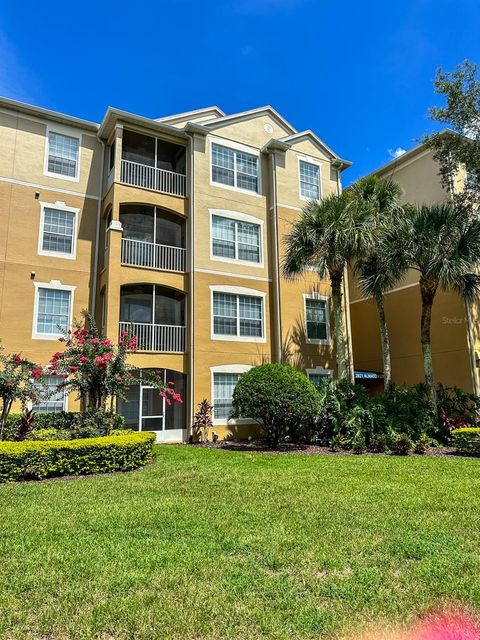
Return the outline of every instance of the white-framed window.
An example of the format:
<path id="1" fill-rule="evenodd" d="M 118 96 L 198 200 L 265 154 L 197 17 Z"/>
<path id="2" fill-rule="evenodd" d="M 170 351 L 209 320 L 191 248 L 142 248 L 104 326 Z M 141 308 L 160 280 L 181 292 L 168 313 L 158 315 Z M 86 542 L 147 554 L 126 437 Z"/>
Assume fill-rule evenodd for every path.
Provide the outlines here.
<path id="1" fill-rule="evenodd" d="M 304 294 L 305 320 L 305 329 L 307 342 L 314 343 L 328 343 L 330 339 L 329 332 L 329 316 L 328 297 L 317 294 Z"/>
<path id="2" fill-rule="evenodd" d="M 300 198 L 306 200 L 318 200 L 321 195 L 321 175 L 320 164 L 309 162 L 299 158 L 299 174 Z"/>
<path id="3" fill-rule="evenodd" d="M 219 184 L 226 187 L 241 190 L 258 194 L 260 191 L 260 179 L 259 158 L 258 154 L 250 153 L 239 145 L 225 146 L 217 142 L 212 142 L 211 147 L 211 179 L 213 184 Z"/>
<path id="4" fill-rule="evenodd" d="M 58 413 L 66 410 L 66 392 L 65 388 L 58 389 L 57 386 L 64 382 L 64 378 L 59 376 L 48 376 L 43 382 L 42 386 L 47 388 L 45 390 L 46 392 L 44 398 L 40 397 L 38 400 L 38 404 L 32 404 L 31 409 L 37 413 Z"/>
<path id="5" fill-rule="evenodd" d="M 53 204 L 41 203 L 41 210 L 40 229 L 38 251 L 39 255 L 44 255 L 65 258 L 74 259 L 76 251 L 76 234 L 78 209 L 74 208 L 68 207 L 62 202 L 57 202 Z"/>
<path id="6" fill-rule="evenodd" d="M 74 131 L 59 126 L 57 127 L 47 127 L 47 135 L 44 173 L 47 175 L 73 181 L 79 181 L 80 147 L 80 136 L 76 135 Z"/>
<path id="7" fill-rule="evenodd" d="M 326 379 L 331 380 L 334 372 L 330 369 L 325 369 L 321 367 L 317 367 L 314 369 L 306 369 L 306 373 L 308 377 L 313 384 L 317 385 Z"/>
<path id="8" fill-rule="evenodd" d="M 213 424 L 242 423 L 248 423 L 253 422 L 246 418 L 230 419 L 233 407 L 232 402 L 234 389 L 241 375 L 250 369 L 251 365 L 238 365 L 232 364 L 230 365 L 223 365 L 211 367 L 212 387 Z"/>
<path id="9" fill-rule="evenodd" d="M 211 210 L 211 257 L 215 260 L 244 263 L 259 266 L 263 266 L 262 244 L 263 220 L 244 214 L 220 210 Z"/>
<path id="10" fill-rule="evenodd" d="M 32 337 L 35 339 L 57 339 L 63 335 L 62 330 L 67 330 L 71 323 L 72 318 L 73 300 L 75 286 L 63 285 L 57 281 L 52 281 L 49 283 L 34 283 L 35 287 L 34 315 L 33 320 L 33 328 Z"/>
<path id="11" fill-rule="evenodd" d="M 232 340 L 256 342 L 265 342 L 264 318 L 265 312 L 265 293 L 241 287 L 222 287 L 212 286 L 212 339 Z"/>

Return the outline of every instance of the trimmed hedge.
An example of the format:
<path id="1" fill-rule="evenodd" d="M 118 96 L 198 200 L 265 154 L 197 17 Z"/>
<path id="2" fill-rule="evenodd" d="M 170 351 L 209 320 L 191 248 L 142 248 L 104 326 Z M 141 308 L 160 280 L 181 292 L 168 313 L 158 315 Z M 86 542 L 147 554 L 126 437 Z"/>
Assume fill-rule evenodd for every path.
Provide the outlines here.
<path id="1" fill-rule="evenodd" d="M 147 432 L 122 435 L 72 440 L 7 442 L 0 442 L 0 483 L 11 481 L 44 479 L 50 477 L 103 473 L 134 470 L 150 462 L 153 457 L 153 446 L 155 439 L 155 434 Z"/>
<path id="2" fill-rule="evenodd" d="M 480 428 L 472 427 L 467 427 L 461 428 L 452 431 L 451 436 L 453 446 L 461 453 L 469 455 L 480 455 Z"/>

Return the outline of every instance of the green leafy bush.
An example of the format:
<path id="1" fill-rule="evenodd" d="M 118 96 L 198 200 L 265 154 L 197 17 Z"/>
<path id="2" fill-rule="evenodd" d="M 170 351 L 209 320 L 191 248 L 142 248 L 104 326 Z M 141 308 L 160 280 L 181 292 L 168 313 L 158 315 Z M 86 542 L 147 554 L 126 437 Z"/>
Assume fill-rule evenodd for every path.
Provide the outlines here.
<path id="1" fill-rule="evenodd" d="M 480 428 L 474 427 L 467 427 L 454 430 L 451 435 L 453 445 L 460 453 L 468 455 L 480 455 Z"/>
<path id="2" fill-rule="evenodd" d="M 297 440 L 305 436 L 309 431 L 319 410 L 320 401 L 318 392 L 313 384 L 303 373 L 291 366 L 279 364 L 265 364 L 253 368 L 241 375 L 233 394 L 233 417 L 248 417 L 260 421 L 264 429 L 268 446 L 272 448 L 276 447 L 281 439 L 288 435 Z"/>
<path id="3" fill-rule="evenodd" d="M 408 434 L 404 433 L 399 433 L 393 438 L 392 447 L 392 455 L 404 456 L 408 455 L 412 448 L 413 444 L 412 440 Z"/>
<path id="4" fill-rule="evenodd" d="M 365 438 L 362 434 L 358 433 L 359 434 L 356 434 L 352 442 L 351 447 L 352 452 L 356 454 L 361 454 L 365 453 L 367 448 Z"/>
<path id="5" fill-rule="evenodd" d="M 425 454 L 428 449 L 431 445 L 431 440 L 426 434 L 422 434 L 419 438 L 414 444 L 414 452 L 421 455 Z"/>
<path id="6" fill-rule="evenodd" d="M 132 470 L 143 466 L 152 460 L 155 434 L 145 432 L 125 435 L 75 440 L 42 442 L 38 441 L 0 442 L 0 482 L 24 480 L 34 480 L 58 476 L 90 474 Z"/>
<path id="7" fill-rule="evenodd" d="M 37 440 L 43 438 L 44 434 L 39 438 L 37 433 L 46 430 L 57 430 L 61 434 L 50 439 L 73 439 L 97 437 L 111 434 L 111 432 L 124 429 L 124 417 L 113 412 L 98 410 L 99 411 L 76 412 L 34 413 L 34 424 L 31 439 Z M 5 430 L 5 440 L 13 439 L 17 427 L 22 418 L 22 414 L 9 414 Z"/>
<path id="8" fill-rule="evenodd" d="M 340 449 L 344 448 L 344 439 L 342 435 L 341 434 L 337 434 L 333 436 L 332 437 L 330 441 L 329 446 L 330 451 L 335 452 L 339 451 Z"/>

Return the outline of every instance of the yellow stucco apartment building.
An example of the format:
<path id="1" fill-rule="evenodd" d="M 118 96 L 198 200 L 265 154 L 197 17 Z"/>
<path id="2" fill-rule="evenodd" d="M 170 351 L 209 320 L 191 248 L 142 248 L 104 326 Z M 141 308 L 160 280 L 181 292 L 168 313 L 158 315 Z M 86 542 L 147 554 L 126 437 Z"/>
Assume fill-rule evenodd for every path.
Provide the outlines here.
<path id="1" fill-rule="evenodd" d="M 479 303 L 466 306 L 464 302 L 456 293 L 438 291 L 433 307 L 431 336 L 434 376 L 436 380 L 448 386 L 457 386 L 479 395 L 479 362 L 480 344 L 478 331 Z M 420 337 L 421 304 L 417 273 L 411 272 L 396 288 L 385 296 L 385 305 L 391 345 L 393 383 L 411 385 L 424 381 L 423 364 Z M 421 143 L 411 150 L 378 169 L 374 174 L 382 178 L 396 180 L 403 189 L 403 202 L 431 204 L 446 201 L 451 198 L 441 185 L 438 165 L 433 158 L 433 152 Z M 370 300 L 364 299 L 356 287 L 354 279 L 349 278 L 352 339 L 355 367 L 373 372 L 383 370 L 380 335 L 375 304 Z M 459 169 L 455 189 L 463 189 L 465 174 Z"/>
<path id="2" fill-rule="evenodd" d="M 233 388 L 240 374 L 258 363 L 289 361 L 313 378 L 334 374 L 334 349 L 330 327 L 329 285 L 310 274 L 298 281 L 286 281 L 281 274 L 283 237 L 307 200 L 341 190 L 340 173 L 349 165 L 310 131 L 298 132 L 270 106 L 228 116 L 216 107 L 154 120 L 109 108 L 101 125 L 6 99 L 0 99 L 0 337 L 7 352 L 20 352 L 43 366 L 60 347 L 58 325 L 66 327 L 86 309 L 90 309 L 108 337 L 116 339 L 123 328 L 132 327 L 140 349 L 130 357 L 140 369 L 164 369 L 167 380 L 172 380 L 186 402 L 165 407 L 157 392 L 140 382 L 128 391 L 128 401 L 118 401 L 118 409 L 132 427 L 155 431 L 160 441 L 187 439 L 195 405 L 205 397 L 214 405 L 214 428 L 221 438 L 230 434 L 241 437 L 253 432 L 251 425 L 228 419 Z M 55 395 L 34 408 L 38 411 L 76 410 L 76 399 Z M 378 366 L 374 358 L 367 357 L 368 363 Z"/>

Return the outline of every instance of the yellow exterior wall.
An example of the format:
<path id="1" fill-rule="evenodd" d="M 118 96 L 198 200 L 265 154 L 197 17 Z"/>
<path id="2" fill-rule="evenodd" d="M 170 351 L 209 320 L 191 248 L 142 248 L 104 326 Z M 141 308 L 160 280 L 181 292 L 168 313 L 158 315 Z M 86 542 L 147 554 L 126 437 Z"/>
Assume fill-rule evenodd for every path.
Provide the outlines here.
<path id="1" fill-rule="evenodd" d="M 48 122 L 30 118 L 16 113 L 8 114 L 0 111 L 0 137 L 2 144 L 0 159 L 0 339 L 7 353 L 18 352 L 42 366 L 48 364 L 52 354 L 62 348 L 57 339 L 33 339 L 35 283 L 48 283 L 55 281 L 74 287 L 73 317 L 80 320 L 82 310 L 90 308 L 93 280 L 94 248 L 99 184 L 100 146 L 95 136 L 78 128 L 51 123 L 51 130 L 80 137 L 80 172 L 78 182 L 44 175 L 45 148 Z M 78 208 L 76 254 L 75 259 L 47 256 L 38 254 L 41 214 L 41 203 Z M 68 409 L 75 409 L 78 405 L 72 395 L 68 400 Z"/>

